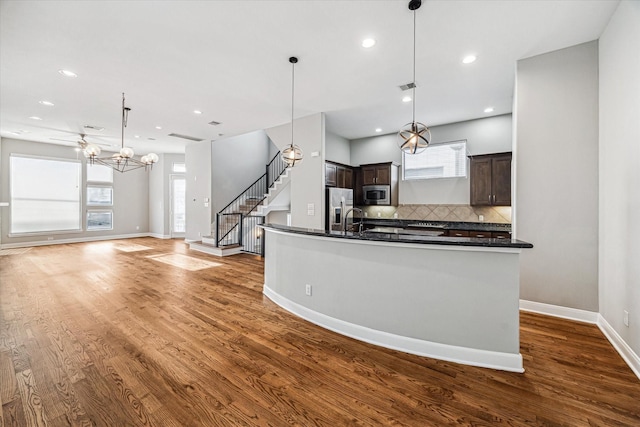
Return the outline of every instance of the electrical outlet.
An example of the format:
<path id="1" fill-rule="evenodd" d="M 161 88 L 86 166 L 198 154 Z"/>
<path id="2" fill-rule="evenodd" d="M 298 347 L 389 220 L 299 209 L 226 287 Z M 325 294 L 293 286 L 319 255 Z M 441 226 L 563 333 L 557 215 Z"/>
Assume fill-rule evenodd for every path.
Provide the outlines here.
<path id="1" fill-rule="evenodd" d="M 306 284 L 305 287 L 305 292 L 307 296 L 311 296 L 312 294 L 312 286 L 310 284 Z"/>
<path id="2" fill-rule="evenodd" d="M 624 310 L 623 313 L 623 321 L 625 326 L 628 327 L 629 327 L 629 312 L 626 310 Z"/>

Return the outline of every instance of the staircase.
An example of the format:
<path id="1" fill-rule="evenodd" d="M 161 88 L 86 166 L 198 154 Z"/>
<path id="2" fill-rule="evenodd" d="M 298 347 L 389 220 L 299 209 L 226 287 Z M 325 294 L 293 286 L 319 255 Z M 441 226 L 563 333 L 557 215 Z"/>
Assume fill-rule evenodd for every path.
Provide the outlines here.
<path id="1" fill-rule="evenodd" d="M 202 242 L 191 243 L 189 248 L 219 256 L 226 256 L 244 252 L 264 255 L 262 231 L 258 226 L 264 223 L 265 216 L 270 212 L 276 210 L 289 210 L 290 202 L 288 192 L 281 191 L 289 185 L 290 180 L 287 165 L 282 159 L 279 151 L 266 166 L 266 172 L 216 215 L 216 219 L 212 226 L 212 236 L 202 236 Z"/>

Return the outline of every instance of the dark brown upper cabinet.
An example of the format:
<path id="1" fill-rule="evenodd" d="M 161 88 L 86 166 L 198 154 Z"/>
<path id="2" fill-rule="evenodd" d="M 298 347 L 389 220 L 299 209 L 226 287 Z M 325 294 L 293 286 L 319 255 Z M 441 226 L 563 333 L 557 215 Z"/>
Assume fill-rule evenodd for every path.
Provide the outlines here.
<path id="1" fill-rule="evenodd" d="M 361 167 L 363 185 L 391 185 L 392 177 L 392 163 L 386 163 L 382 164 L 362 165 Z"/>
<path id="2" fill-rule="evenodd" d="M 325 164 L 325 184 L 327 187 L 348 188 L 353 189 L 354 185 L 354 175 L 353 168 L 349 166 L 328 161 Z"/>
<path id="3" fill-rule="evenodd" d="M 511 206 L 511 169 L 512 153 L 508 152 L 487 155 L 471 156 L 470 169 L 470 204 L 474 206 Z"/>

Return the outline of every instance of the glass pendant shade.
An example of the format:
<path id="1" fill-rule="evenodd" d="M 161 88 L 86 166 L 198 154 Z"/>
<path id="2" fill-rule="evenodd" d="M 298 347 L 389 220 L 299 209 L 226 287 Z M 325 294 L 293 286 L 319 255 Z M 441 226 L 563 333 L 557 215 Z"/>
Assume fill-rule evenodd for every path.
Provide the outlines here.
<path id="1" fill-rule="evenodd" d="M 427 126 L 419 122 L 413 122 L 405 125 L 398 133 L 398 147 L 406 154 L 418 154 L 426 149 L 431 140 L 431 134 Z"/>
<path id="2" fill-rule="evenodd" d="M 120 156 L 124 158 L 132 158 L 134 154 L 134 150 L 128 147 L 123 147 L 120 151 Z"/>
<path id="3" fill-rule="evenodd" d="M 302 161 L 303 155 L 302 150 L 296 145 L 292 144 L 285 148 L 282 152 L 282 157 L 289 167 L 293 167 L 296 163 Z"/>
<path id="4" fill-rule="evenodd" d="M 83 152 L 86 158 L 93 158 L 97 156 L 101 153 L 101 148 L 96 145 L 92 144 L 88 144 L 84 149 Z"/>

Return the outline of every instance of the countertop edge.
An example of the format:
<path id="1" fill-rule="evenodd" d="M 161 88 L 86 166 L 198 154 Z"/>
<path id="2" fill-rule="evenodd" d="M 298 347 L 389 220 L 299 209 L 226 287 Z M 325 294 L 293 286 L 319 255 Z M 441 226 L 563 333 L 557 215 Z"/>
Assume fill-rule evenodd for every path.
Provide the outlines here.
<path id="1" fill-rule="evenodd" d="M 414 236 L 411 238 L 402 238 L 398 235 L 394 235 L 390 233 L 376 233 L 376 235 L 360 235 L 356 233 L 329 232 L 322 230 L 286 226 L 275 224 L 262 224 L 260 228 L 284 232 L 320 237 L 363 241 L 413 244 L 432 245 L 485 248 L 505 248 L 524 249 L 533 248 L 533 244 L 515 239 L 505 239 L 462 237 L 420 236 Z"/>

